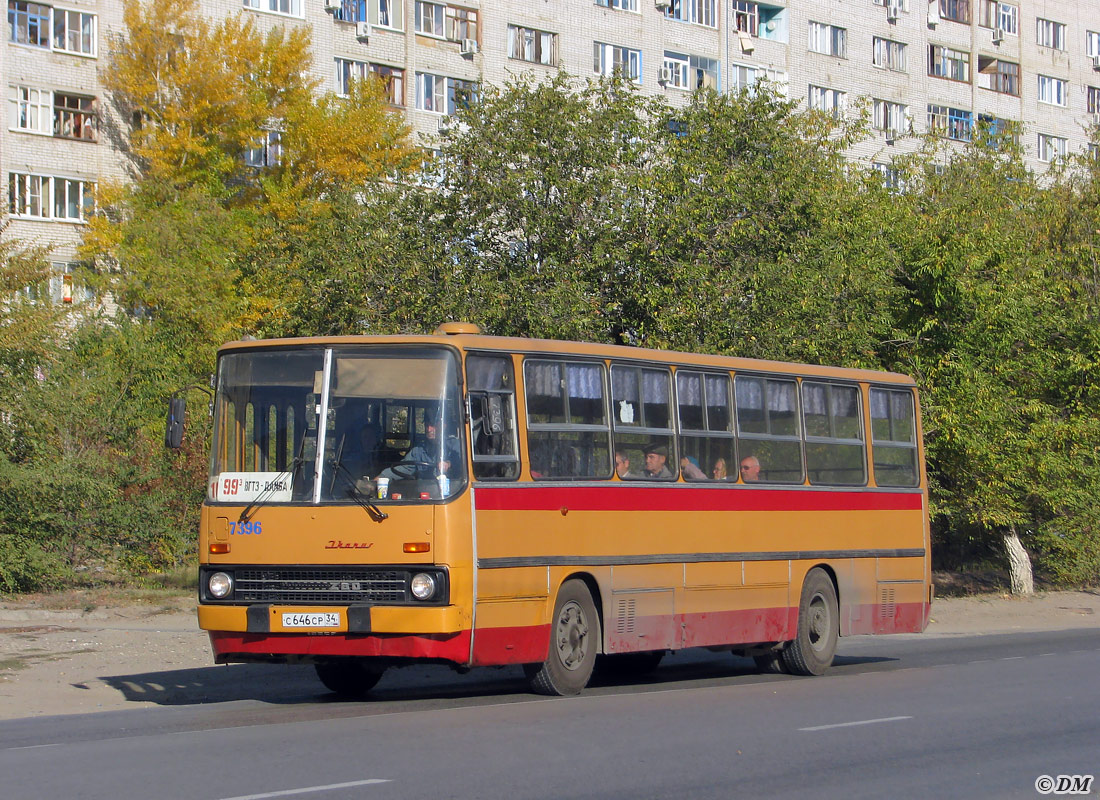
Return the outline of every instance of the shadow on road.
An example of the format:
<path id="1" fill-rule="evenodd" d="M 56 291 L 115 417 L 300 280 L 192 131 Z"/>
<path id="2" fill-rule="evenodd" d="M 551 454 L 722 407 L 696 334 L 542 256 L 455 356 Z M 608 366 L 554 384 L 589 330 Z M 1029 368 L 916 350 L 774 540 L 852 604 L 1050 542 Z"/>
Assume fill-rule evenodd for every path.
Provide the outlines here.
<path id="1" fill-rule="evenodd" d="M 164 706 L 203 705 L 248 700 L 279 705 L 342 703 L 346 700 L 323 688 L 310 665 L 236 664 L 223 666 L 101 677 L 105 683 L 122 694 L 128 701 L 153 703 Z M 478 668 L 462 675 L 445 666 L 419 665 L 390 669 L 366 700 L 371 703 L 454 700 L 481 697 L 524 699 L 531 696 L 521 667 Z M 637 675 L 618 670 L 596 671 L 588 690 L 606 693 L 627 687 L 667 688 L 675 684 L 689 683 L 697 685 L 733 679 L 790 680 L 788 675 L 760 675 L 751 659 L 704 651 L 668 654 L 656 671 Z M 895 660 L 889 658 L 862 656 L 837 656 L 834 670 L 839 671 Z"/>

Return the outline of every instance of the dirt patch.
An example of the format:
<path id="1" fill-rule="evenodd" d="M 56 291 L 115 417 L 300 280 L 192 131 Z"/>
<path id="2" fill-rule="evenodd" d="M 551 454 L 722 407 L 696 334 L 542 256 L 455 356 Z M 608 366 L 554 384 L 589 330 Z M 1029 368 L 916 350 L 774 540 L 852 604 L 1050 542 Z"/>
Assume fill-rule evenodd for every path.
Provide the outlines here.
<path id="1" fill-rule="evenodd" d="M 193 595 L 161 596 L 153 602 L 134 605 L 106 605 L 79 594 L 67 597 L 70 607 L 50 596 L 0 603 L 0 719 L 81 713 L 158 705 L 178 705 L 251 697 L 249 685 L 260 679 L 249 666 L 214 667 L 206 634 L 197 628 Z M 1003 593 L 940 598 L 934 603 L 928 636 L 1100 627 L 1100 591 L 1046 592 L 1019 599 Z M 294 680 L 315 682 L 297 667 Z M 239 684 L 231 677 L 240 674 Z"/>

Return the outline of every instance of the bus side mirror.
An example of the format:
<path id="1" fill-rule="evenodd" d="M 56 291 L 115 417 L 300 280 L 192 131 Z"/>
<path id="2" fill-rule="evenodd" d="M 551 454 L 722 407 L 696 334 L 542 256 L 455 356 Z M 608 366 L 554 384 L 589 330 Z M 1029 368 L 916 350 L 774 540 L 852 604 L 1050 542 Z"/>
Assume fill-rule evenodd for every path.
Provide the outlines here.
<path id="1" fill-rule="evenodd" d="M 179 397 L 171 397 L 169 401 L 165 435 L 165 447 L 172 449 L 178 449 L 182 446 L 186 408 L 185 398 Z"/>

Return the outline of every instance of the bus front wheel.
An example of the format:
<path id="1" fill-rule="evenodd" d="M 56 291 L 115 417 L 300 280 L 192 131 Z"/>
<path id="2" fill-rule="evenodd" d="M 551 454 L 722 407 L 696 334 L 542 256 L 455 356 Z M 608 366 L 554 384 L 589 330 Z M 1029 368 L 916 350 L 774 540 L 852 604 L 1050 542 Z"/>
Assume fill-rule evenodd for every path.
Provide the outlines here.
<path id="1" fill-rule="evenodd" d="M 590 592 L 582 581 L 572 579 L 563 584 L 557 598 L 551 626 L 551 638 L 548 655 L 544 663 L 525 665 L 525 672 L 533 691 L 539 694 L 564 696 L 579 694 L 588 683 L 592 674 L 601 637 L 599 618 Z"/>
<path id="2" fill-rule="evenodd" d="M 369 666 L 359 659 L 350 658 L 315 663 L 315 669 L 318 677 L 325 687 L 336 694 L 350 698 L 362 698 L 378 683 L 385 671 L 385 667 Z"/>
<path id="3" fill-rule="evenodd" d="M 807 575 L 802 588 L 796 637 L 782 652 L 783 662 L 789 672 L 796 675 L 822 675 L 832 663 L 836 650 L 839 631 L 839 611 L 836 590 L 829 576 L 822 569 L 813 569 Z"/>

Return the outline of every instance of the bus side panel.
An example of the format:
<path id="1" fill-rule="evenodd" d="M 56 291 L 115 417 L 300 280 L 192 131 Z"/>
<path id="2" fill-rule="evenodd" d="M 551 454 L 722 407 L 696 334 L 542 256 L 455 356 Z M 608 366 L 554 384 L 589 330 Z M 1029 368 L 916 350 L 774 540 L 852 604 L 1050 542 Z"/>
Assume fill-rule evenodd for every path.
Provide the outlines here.
<path id="1" fill-rule="evenodd" d="M 676 604 L 676 590 L 683 582 L 683 567 L 679 564 L 658 564 L 654 565 L 622 565 L 611 568 L 611 583 L 610 612 L 605 618 L 605 645 L 607 653 L 617 653 L 655 650 L 678 649 L 681 645 L 681 628 L 675 614 Z"/>
<path id="2" fill-rule="evenodd" d="M 549 568 L 545 566 L 479 570 L 473 661 L 475 665 L 542 662 L 546 658 L 550 637 L 547 606 L 549 595 Z"/>

